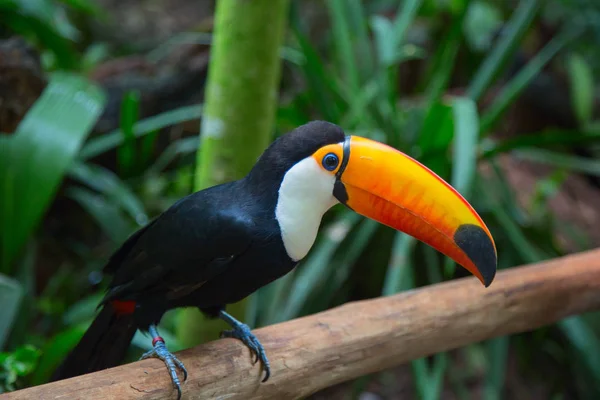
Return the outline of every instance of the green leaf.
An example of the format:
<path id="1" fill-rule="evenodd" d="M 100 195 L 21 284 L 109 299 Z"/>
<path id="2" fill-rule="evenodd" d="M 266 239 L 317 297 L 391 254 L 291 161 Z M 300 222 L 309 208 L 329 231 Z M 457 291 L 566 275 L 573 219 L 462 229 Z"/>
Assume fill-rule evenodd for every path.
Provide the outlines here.
<path id="1" fill-rule="evenodd" d="M 363 1 L 358 0 L 351 0 L 346 4 L 348 21 L 350 27 L 353 34 L 353 42 L 354 52 L 358 66 L 361 79 L 363 82 L 370 78 L 373 74 L 376 61 L 373 56 L 373 50 L 371 44 L 371 38 L 368 29 L 368 19 Z"/>
<path id="2" fill-rule="evenodd" d="M 347 10 L 347 6 L 344 0 L 327 0 L 326 4 L 328 8 L 332 24 L 333 43 L 338 53 L 341 73 L 349 87 L 352 94 L 358 94 L 360 90 L 360 75 L 356 66 L 356 62 L 353 47 L 353 41 L 351 35 L 348 18 L 346 14 Z"/>
<path id="3" fill-rule="evenodd" d="M 2 141 L 7 147 L 7 161 L 0 172 L 0 185 L 5 198 L 0 208 L 0 240 L 2 251 L 1 268 L 6 271 L 19 253 L 49 206 L 64 176 L 78 152 L 82 143 L 95 124 L 104 106 L 105 98 L 102 92 L 94 85 L 85 79 L 77 76 L 59 73 L 52 75 L 48 85 L 40 97 L 34 104 L 11 137 Z"/>
<path id="4" fill-rule="evenodd" d="M 154 131 L 159 130 L 172 125 L 200 118 L 202 115 L 202 105 L 191 105 L 162 113 L 158 115 L 141 120 L 134 125 L 133 132 L 136 137 L 142 137 Z M 123 143 L 123 133 L 119 128 L 111 132 L 89 140 L 81 150 L 79 158 L 85 160 L 95 157 L 109 150 L 116 148 Z"/>
<path id="5" fill-rule="evenodd" d="M 395 43 L 393 32 L 393 23 L 389 19 L 379 15 L 371 16 L 371 24 L 375 41 L 378 60 L 381 66 L 386 67 L 393 64 L 398 61 L 400 52 Z"/>
<path id="6" fill-rule="evenodd" d="M 148 216 L 141 201 L 130 188 L 111 171 L 101 166 L 89 163 L 76 162 L 69 172 L 69 176 L 90 187 L 103 194 L 107 199 L 120 207 L 128 213 L 138 225 L 143 226 L 148 222 Z"/>
<path id="7" fill-rule="evenodd" d="M 318 309 L 326 309 L 333 296 L 351 276 L 352 270 L 351 268 L 366 248 L 374 234 L 381 225 L 377 222 L 366 218 L 356 229 L 352 238 L 352 242 L 347 251 L 343 252 L 341 256 L 331 261 L 328 267 L 331 277 L 328 281 L 329 283 L 327 287 L 326 293 L 318 304 Z"/>
<path id="8" fill-rule="evenodd" d="M 399 5 L 397 12 L 396 20 L 394 22 L 391 36 L 388 40 L 391 42 L 388 46 L 395 49 L 399 48 L 405 41 L 405 36 L 409 27 L 415 18 L 423 0 L 406 0 Z M 387 63 L 393 63 L 393 60 L 383 60 L 385 65 L 391 65 Z M 394 54 L 397 54 L 395 50 Z"/>
<path id="9" fill-rule="evenodd" d="M 524 133 L 516 137 L 505 139 L 499 141 L 487 139 L 481 145 L 483 152 L 480 157 L 484 159 L 489 159 L 496 156 L 501 153 L 509 152 L 516 149 L 531 148 L 541 148 L 546 146 L 559 145 L 583 145 L 587 144 L 600 143 L 600 132 L 583 133 L 579 131 L 548 130 L 546 131 L 531 133 Z"/>
<path id="10" fill-rule="evenodd" d="M 476 172 L 476 149 L 478 138 L 479 128 L 477 106 L 470 98 L 454 98 L 452 102 L 452 110 L 454 121 L 453 162 L 451 183 L 454 188 L 465 197 L 468 198 L 470 193 L 472 182 Z"/>
<path id="11" fill-rule="evenodd" d="M 13 353 L 0 353 L 0 393 L 2 393 L 4 387 L 5 388 L 10 391 L 15 390 L 14 384 L 16 383 L 18 377 L 23 377 L 28 375 L 34 371 L 38 362 L 40 355 L 40 351 L 33 346 L 28 345 L 18 347 Z"/>
<path id="12" fill-rule="evenodd" d="M 570 88 L 571 102 L 578 120 L 582 127 L 590 122 L 592 117 L 594 105 L 594 77 L 590 65 L 585 61 L 583 57 L 575 53 L 570 56 L 567 61 L 567 65 L 570 83 Z"/>
<path id="13" fill-rule="evenodd" d="M 505 381 L 509 344 L 509 336 L 504 336 L 489 340 L 486 344 L 489 359 L 490 371 L 486 374 L 484 398 L 486 400 L 499 400 L 503 398 L 503 389 L 505 386 Z"/>
<path id="14" fill-rule="evenodd" d="M 54 371 L 67 355 L 77 344 L 81 339 L 91 321 L 77 325 L 72 326 L 50 338 L 45 344 L 42 349 L 42 354 L 37 367 L 34 372 L 31 383 L 33 385 L 39 385 L 47 382 Z"/>
<path id="15" fill-rule="evenodd" d="M 591 371 L 594 377 L 600 376 L 600 358 L 593 356 L 600 351 L 600 341 L 597 334 L 585 320 L 579 316 L 572 316 L 558 322 L 558 325 L 565 335 L 566 335 L 578 356 L 577 358 Z M 600 386 L 596 382 L 596 390 Z"/>
<path id="16" fill-rule="evenodd" d="M 466 39 L 470 46 L 477 51 L 486 51 L 491 47 L 493 39 L 497 29 L 502 25 L 502 15 L 496 6 L 484 1 L 474 1 L 469 5 L 464 24 L 464 30 Z"/>
<path id="17" fill-rule="evenodd" d="M 93 16 L 99 17 L 105 17 L 108 15 L 107 11 L 102 6 L 91 0 L 57 0 L 61 3 L 63 3 L 68 6 L 74 10 Z"/>
<path id="18" fill-rule="evenodd" d="M 121 131 L 123 134 L 123 142 L 117 152 L 118 165 L 121 172 L 127 176 L 132 174 L 136 161 L 136 153 L 134 145 L 135 141 L 134 126 L 138 119 L 139 111 L 140 95 L 138 91 L 130 91 L 125 94 L 121 104 L 120 125 Z"/>
<path id="19" fill-rule="evenodd" d="M 415 379 L 415 385 L 420 399 L 429 400 L 436 400 L 440 398 L 441 392 L 443 385 L 444 375 L 449 363 L 448 357 L 446 353 L 438 353 L 433 358 L 433 365 L 430 371 L 427 365 L 427 361 L 424 357 L 411 362 L 412 369 Z"/>
<path id="20" fill-rule="evenodd" d="M 505 208 L 499 205 L 497 199 L 493 199 L 486 186 L 492 186 L 492 182 L 486 181 L 484 184 L 480 179 L 477 183 L 478 191 L 482 199 L 487 202 L 491 212 L 494 215 L 510 242 L 523 260 L 527 263 L 533 263 L 541 261 L 548 258 L 548 255 L 531 242 L 523 230 L 515 221 Z"/>
<path id="21" fill-rule="evenodd" d="M 415 238 L 402 232 L 397 232 L 396 234 L 391 256 L 386 275 L 382 292 L 384 296 L 390 295 L 412 288 L 414 284 L 412 265 L 410 259 L 410 255 L 416 242 Z"/>
<path id="22" fill-rule="evenodd" d="M 522 0 L 514 12 L 509 21 L 503 29 L 503 34 L 493 49 L 488 55 L 477 71 L 467 91 L 468 96 L 477 102 L 493 81 L 497 76 L 507 60 L 516 48 L 537 12 L 540 4 L 540 0 Z"/>
<path id="23" fill-rule="evenodd" d="M 600 160 L 581 157 L 573 155 L 556 152 L 550 150 L 530 148 L 532 149 L 529 149 L 514 150 L 513 155 L 519 158 L 544 164 L 551 165 L 558 168 L 564 168 L 573 171 L 598 176 L 600 176 Z"/>
<path id="24" fill-rule="evenodd" d="M 12 324 L 10 335 L 6 346 L 13 347 L 22 344 L 23 337 L 29 332 L 32 320 L 36 317 L 35 309 L 36 297 L 35 299 L 36 289 L 36 275 L 35 266 L 37 260 L 38 250 L 37 242 L 34 238 L 27 242 L 21 258 L 17 260 L 14 271 L 13 278 L 18 281 L 22 292 L 22 297 Z"/>
<path id="25" fill-rule="evenodd" d="M 0 349 L 2 349 L 5 344 L 18 311 L 23 294 L 23 290 L 19 282 L 7 276 L 0 274 L 0 308 L 2 311 L 0 314 Z"/>
<path id="26" fill-rule="evenodd" d="M 105 198 L 86 189 L 75 187 L 71 187 L 66 190 L 66 195 L 74 200 L 95 219 L 97 223 L 102 229 L 105 234 L 116 244 L 123 243 L 135 229 L 134 225 L 124 218 L 118 207 L 113 202 L 108 202 Z"/>
<path id="27" fill-rule="evenodd" d="M 581 33 L 581 29 L 569 27 L 556 36 L 533 58 L 527 64 L 502 90 L 500 94 L 495 98 L 492 104 L 482 117 L 481 131 L 487 134 L 508 108 L 543 68 L 553 57 L 576 37 Z"/>
<path id="28" fill-rule="evenodd" d="M 146 172 L 148 175 L 157 174 L 165 170 L 168 165 L 178 156 L 184 154 L 195 154 L 199 146 L 199 136 L 193 136 L 180 139 L 170 143 L 168 147 L 162 152 L 153 165 L 150 166 Z"/>
<path id="29" fill-rule="evenodd" d="M 71 27 L 66 24 L 57 24 L 52 15 L 47 15 L 46 11 L 34 6 L 27 9 L 13 6 L 15 2 L 7 2 L 0 5 L 0 9 L 2 12 L 2 22 L 13 32 L 21 35 L 26 38 L 31 38 L 53 54 L 56 67 L 65 70 L 73 70 L 77 68 L 78 64 L 78 56 L 74 48 L 74 43 L 63 35 L 64 32 L 60 32 L 61 27 L 69 30 Z M 49 1 L 43 3 L 51 4 Z"/>
<path id="30" fill-rule="evenodd" d="M 95 294 L 87 296 L 70 305 L 62 317 L 62 321 L 65 326 L 71 326 L 79 324 L 84 324 L 90 321 L 95 315 L 97 311 L 97 306 L 104 297 L 104 293 L 95 293 Z"/>
<path id="31" fill-rule="evenodd" d="M 430 153 L 436 153 L 445 152 L 452 141 L 454 133 L 453 118 L 453 109 L 451 105 L 443 102 L 435 102 L 429 110 L 424 120 L 420 134 L 418 138 L 417 145 L 423 154 Z M 430 168 L 435 169 L 429 163 L 428 165 Z"/>
<path id="32" fill-rule="evenodd" d="M 440 100 L 448 85 L 455 66 L 455 62 L 461 43 L 461 29 L 465 16 L 466 12 L 463 11 L 457 16 L 453 18 L 453 21 L 448 30 L 443 36 L 439 44 L 420 85 L 426 93 L 426 115 L 428 115 L 432 106 Z"/>
<path id="33" fill-rule="evenodd" d="M 302 18 L 292 2 L 291 6 L 292 10 L 290 21 L 290 27 L 306 61 L 302 67 L 302 72 L 307 81 L 309 89 L 306 94 L 311 104 L 314 104 L 324 119 L 333 123 L 337 123 L 340 118 L 340 108 L 338 103 L 340 102 L 340 91 L 337 85 L 337 80 L 325 69 L 324 64 L 315 48 L 312 44 L 304 30 Z"/>

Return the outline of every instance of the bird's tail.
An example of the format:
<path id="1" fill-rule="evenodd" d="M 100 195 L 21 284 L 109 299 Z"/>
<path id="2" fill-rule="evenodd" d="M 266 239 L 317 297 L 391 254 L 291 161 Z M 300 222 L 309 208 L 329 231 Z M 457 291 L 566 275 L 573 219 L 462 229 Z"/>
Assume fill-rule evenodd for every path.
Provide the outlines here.
<path id="1" fill-rule="evenodd" d="M 55 371 L 51 378 L 51 381 L 64 379 L 116 366 L 124 359 L 130 343 L 137 329 L 132 312 L 124 312 L 110 303 L 105 305 L 85 333 L 80 341 L 63 362 Z"/>

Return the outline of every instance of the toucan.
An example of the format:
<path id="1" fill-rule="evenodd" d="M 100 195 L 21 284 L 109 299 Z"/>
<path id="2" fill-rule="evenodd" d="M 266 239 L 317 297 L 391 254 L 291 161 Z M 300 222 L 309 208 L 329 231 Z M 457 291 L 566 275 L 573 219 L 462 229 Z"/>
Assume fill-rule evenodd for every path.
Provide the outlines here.
<path id="1" fill-rule="evenodd" d="M 315 241 L 324 213 L 338 203 L 361 215 L 408 234 L 436 249 L 468 270 L 486 287 L 492 283 L 497 269 L 497 251 L 492 235 L 473 207 L 450 185 L 418 161 L 390 146 L 367 138 L 347 134 L 338 125 L 324 121 L 311 121 L 281 136 L 271 143 L 244 178 L 195 192 L 179 200 L 151 222 L 133 234 L 110 257 L 103 271 L 113 277 L 99 306 L 100 311 L 80 341 L 54 373 L 52 380 L 63 379 L 115 366 L 121 362 L 137 329 L 152 336 L 153 349 L 144 354 L 141 358 L 157 357 L 165 363 L 179 398 L 181 394 L 180 369 L 185 382 L 187 372 L 182 362 L 169 352 L 157 329 L 163 313 L 174 308 L 197 307 L 207 316 L 224 320 L 232 327 L 220 335 L 238 339 L 251 349 L 255 361 L 260 360 L 265 372 L 264 383 L 270 376 L 269 360 L 262 345 L 247 326 L 226 312 L 226 305 L 240 301 L 261 287 L 289 273 L 308 253 Z"/>

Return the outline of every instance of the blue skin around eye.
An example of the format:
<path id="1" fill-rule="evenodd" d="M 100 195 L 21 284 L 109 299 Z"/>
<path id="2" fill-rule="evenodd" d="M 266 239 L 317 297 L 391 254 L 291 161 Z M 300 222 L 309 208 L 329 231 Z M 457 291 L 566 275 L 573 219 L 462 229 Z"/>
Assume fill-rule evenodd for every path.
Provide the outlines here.
<path id="1" fill-rule="evenodd" d="M 328 153 L 323 159 L 322 163 L 325 169 L 330 170 L 334 170 L 337 166 L 339 162 L 338 156 L 332 153 Z"/>

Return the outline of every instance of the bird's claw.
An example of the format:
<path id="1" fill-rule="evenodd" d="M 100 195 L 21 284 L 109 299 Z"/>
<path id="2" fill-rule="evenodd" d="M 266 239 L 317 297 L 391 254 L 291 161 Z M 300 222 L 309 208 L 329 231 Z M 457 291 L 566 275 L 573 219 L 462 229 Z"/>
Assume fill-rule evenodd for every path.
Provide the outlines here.
<path id="1" fill-rule="evenodd" d="M 177 357 L 167 350 L 166 346 L 163 341 L 156 341 L 153 349 L 143 354 L 140 359 L 155 358 L 161 359 L 165 364 L 171 377 L 172 382 L 178 393 L 178 400 L 181 398 L 182 393 L 180 380 L 177 373 L 177 367 L 184 373 L 183 381 L 186 382 L 188 376 L 187 371 L 182 361 L 180 361 Z"/>
<path id="2" fill-rule="evenodd" d="M 266 355 L 264 348 L 258 339 L 251 331 L 248 325 L 239 322 L 233 325 L 233 329 L 221 332 L 221 338 L 236 338 L 242 341 L 251 351 L 253 355 L 252 363 L 255 364 L 260 360 L 265 370 L 265 377 L 261 382 L 266 382 L 270 376 L 270 363 Z"/>

